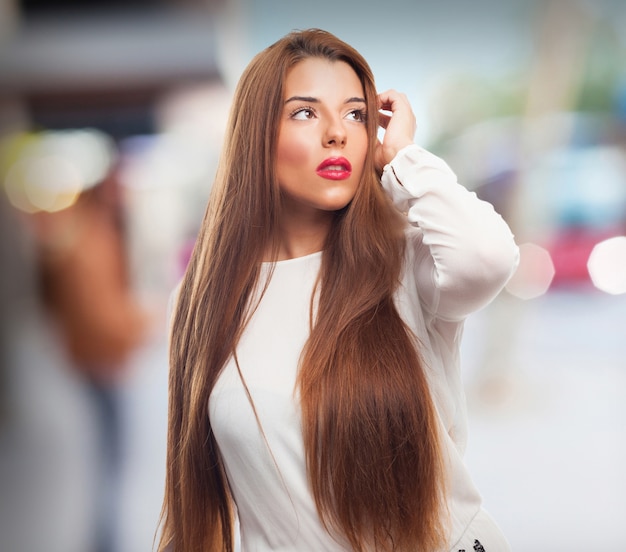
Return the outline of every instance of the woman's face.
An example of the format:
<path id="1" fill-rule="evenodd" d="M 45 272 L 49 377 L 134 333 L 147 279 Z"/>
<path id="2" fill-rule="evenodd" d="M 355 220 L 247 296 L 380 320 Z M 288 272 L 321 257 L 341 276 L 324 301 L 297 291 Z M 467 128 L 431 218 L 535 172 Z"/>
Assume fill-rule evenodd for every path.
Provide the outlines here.
<path id="1" fill-rule="evenodd" d="M 277 176 L 286 209 L 304 214 L 335 211 L 344 207 L 353 199 L 360 181 L 368 148 L 365 95 L 357 74 L 347 63 L 319 58 L 307 58 L 290 69 L 285 82 L 283 110 L 280 117 L 277 150 Z"/>

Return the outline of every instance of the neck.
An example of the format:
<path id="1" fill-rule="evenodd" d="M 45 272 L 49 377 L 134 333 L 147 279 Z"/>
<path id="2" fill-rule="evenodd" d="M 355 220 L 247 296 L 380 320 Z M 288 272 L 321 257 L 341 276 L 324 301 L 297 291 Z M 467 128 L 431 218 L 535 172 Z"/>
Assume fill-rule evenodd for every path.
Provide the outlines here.
<path id="1" fill-rule="evenodd" d="M 285 260 L 305 256 L 323 249 L 335 214 L 331 212 L 318 211 L 306 213 L 290 210 L 282 218 L 280 228 L 279 246 L 277 260 Z"/>

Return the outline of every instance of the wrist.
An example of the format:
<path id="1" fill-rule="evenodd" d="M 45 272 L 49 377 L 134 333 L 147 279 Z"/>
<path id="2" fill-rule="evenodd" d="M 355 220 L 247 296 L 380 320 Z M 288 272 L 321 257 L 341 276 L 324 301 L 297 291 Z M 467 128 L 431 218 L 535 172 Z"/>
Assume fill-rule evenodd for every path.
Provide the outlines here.
<path id="1" fill-rule="evenodd" d="M 408 141 L 399 142 L 384 148 L 384 154 L 385 164 L 389 164 L 402 150 L 409 146 L 415 143 L 411 140 L 406 140 Z"/>

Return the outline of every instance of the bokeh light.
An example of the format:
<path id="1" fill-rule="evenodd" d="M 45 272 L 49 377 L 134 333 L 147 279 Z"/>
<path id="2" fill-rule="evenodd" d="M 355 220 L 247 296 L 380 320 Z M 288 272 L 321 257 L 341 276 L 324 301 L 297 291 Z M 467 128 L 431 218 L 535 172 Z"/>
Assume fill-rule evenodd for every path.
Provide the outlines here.
<path id="1" fill-rule="evenodd" d="M 587 266 L 591 279 L 596 288 L 607 293 L 614 295 L 626 293 L 626 236 L 617 236 L 603 241 L 597 244 L 593 249 L 588 261 Z"/>
<path id="2" fill-rule="evenodd" d="M 3 149 L 11 153 L 4 155 L 6 167 L 5 190 L 11 204 L 22 212 L 33 213 L 40 211 L 55 212 L 66 208 L 74 204 L 81 192 L 96 185 L 106 177 L 112 166 L 116 154 L 113 142 L 105 133 L 92 129 L 81 129 L 77 130 L 47 131 L 27 135 L 17 134 L 3 142 Z"/>
<path id="3" fill-rule="evenodd" d="M 555 268 L 549 252 L 544 248 L 536 244 L 530 243 L 524 243 L 519 246 L 520 252 L 520 262 L 518 268 L 506 286 L 506 290 L 514 296 L 524 300 L 528 300 L 541 296 L 548 290 L 555 275 Z"/>

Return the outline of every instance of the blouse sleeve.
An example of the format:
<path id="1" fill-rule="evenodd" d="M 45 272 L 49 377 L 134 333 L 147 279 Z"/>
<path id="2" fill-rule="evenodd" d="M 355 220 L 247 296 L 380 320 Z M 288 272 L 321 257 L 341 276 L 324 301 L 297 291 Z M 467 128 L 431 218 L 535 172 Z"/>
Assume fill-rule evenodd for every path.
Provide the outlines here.
<path id="1" fill-rule="evenodd" d="M 409 247 L 413 248 L 411 259 L 422 305 L 433 317 L 452 321 L 461 319 L 492 301 L 502 289 L 519 263 L 519 251 L 511 231 L 506 223 L 490 204 L 482 200 L 457 182 L 455 174 L 443 160 L 416 145 L 410 145 L 401 150 L 383 170 L 382 184 L 396 207 L 406 214 L 411 227 L 409 234 Z"/>

